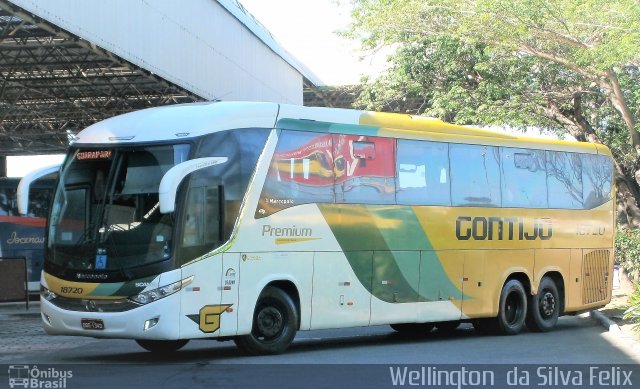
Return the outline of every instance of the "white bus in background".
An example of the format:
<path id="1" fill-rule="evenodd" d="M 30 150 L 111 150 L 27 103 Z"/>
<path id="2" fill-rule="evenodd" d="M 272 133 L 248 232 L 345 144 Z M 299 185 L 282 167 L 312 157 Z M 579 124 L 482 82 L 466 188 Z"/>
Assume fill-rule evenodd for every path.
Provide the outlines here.
<path id="1" fill-rule="evenodd" d="M 40 291 L 40 279 L 43 268 L 45 247 L 45 228 L 56 179 L 57 173 L 51 173 L 51 169 L 47 169 L 43 175 L 39 175 L 37 180 L 27 177 L 29 194 L 28 199 L 29 203 L 28 214 L 19 214 L 18 209 L 18 200 L 17 195 L 19 182 L 22 181 L 18 178 L 0 178 L 0 257 L 11 258 L 25 258 L 26 263 L 28 292 L 36 297 Z"/>

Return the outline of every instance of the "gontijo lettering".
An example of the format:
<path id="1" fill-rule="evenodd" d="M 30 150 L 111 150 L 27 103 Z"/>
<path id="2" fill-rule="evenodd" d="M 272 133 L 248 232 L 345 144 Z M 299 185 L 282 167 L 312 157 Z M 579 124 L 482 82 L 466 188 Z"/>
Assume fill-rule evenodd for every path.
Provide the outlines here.
<path id="1" fill-rule="evenodd" d="M 456 236 L 458 240 L 534 240 L 538 239 L 543 240 L 550 240 L 553 234 L 553 227 L 552 220 L 548 218 L 538 218 L 530 219 L 519 217 L 479 217 L 461 216 L 456 219 Z"/>

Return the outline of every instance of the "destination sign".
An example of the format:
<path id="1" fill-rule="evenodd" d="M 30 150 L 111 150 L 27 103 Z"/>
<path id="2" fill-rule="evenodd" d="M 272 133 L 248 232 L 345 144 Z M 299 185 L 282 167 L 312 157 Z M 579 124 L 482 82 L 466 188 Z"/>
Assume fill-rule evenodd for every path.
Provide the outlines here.
<path id="1" fill-rule="evenodd" d="M 77 153 L 76 158 L 78 160 L 106 160 L 111 159 L 112 155 L 113 155 L 113 151 L 109 150 L 95 150 L 93 151 L 82 151 Z"/>

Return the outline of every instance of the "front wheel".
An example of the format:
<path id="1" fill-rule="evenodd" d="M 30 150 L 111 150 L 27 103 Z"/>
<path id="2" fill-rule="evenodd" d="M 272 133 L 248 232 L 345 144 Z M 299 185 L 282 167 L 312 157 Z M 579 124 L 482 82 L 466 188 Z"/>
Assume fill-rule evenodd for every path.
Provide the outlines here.
<path id="1" fill-rule="evenodd" d="M 294 339 L 298 326 L 298 315 L 296 306 L 290 296 L 280 288 L 269 286 L 264 289 L 259 298 L 254 313 L 252 331 L 250 334 L 237 337 L 233 340 L 240 349 L 252 355 L 257 355 L 278 354 L 284 352 Z"/>
<path id="2" fill-rule="evenodd" d="M 560 303 L 558 290 L 554 281 L 548 277 L 543 277 L 538 288 L 538 293 L 530 297 L 529 306 L 526 322 L 527 327 L 532 331 L 537 332 L 546 332 L 551 330 L 556 326 L 560 311 Z"/>
<path id="3" fill-rule="evenodd" d="M 153 340 L 135 339 L 136 343 L 143 348 L 151 352 L 156 353 L 164 354 L 165 353 L 172 353 L 178 350 L 187 344 L 189 340 L 188 339 L 172 340 Z"/>

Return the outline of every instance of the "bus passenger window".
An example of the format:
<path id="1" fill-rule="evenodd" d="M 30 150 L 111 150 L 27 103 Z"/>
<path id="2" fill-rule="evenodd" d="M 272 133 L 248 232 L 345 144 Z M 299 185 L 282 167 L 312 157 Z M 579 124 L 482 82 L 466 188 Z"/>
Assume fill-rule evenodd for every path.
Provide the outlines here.
<path id="1" fill-rule="evenodd" d="M 447 143 L 407 140 L 399 140 L 397 156 L 397 192 L 396 196 L 398 204 L 415 205 L 450 205 L 449 155 Z"/>
<path id="2" fill-rule="evenodd" d="M 308 132 L 288 131 L 283 130 L 274 153 L 264 186 L 261 195 L 256 217 L 263 217 L 292 206 L 309 203 L 332 203 L 334 199 L 333 185 L 334 177 L 332 138 L 331 134 L 321 134 Z"/>
<path id="3" fill-rule="evenodd" d="M 476 206 L 501 207 L 500 166 L 499 148 L 491 146 L 458 144 L 450 144 L 451 170 L 451 190 L 452 202 L 454 206 Z"/>
<path id="4" fill-rule="evenodd" d="M 333 135 L 333 142 L 336 203 L 389 204 L 395 203 L 395 139 L 350 135 Z"/>
<path id="5" fill-rule="evenodd" d="M 609 157 L 601 155 L 594 155 L 584 154 L 582 157 L 582 168 L 583 196 L 584 209 L 592 209 L 605 203 L 611 199 L 611 193 L 613 169 L 612 163 Z"/>
<path id="6" fill-rule="evenodd" d="M 582 194 L 583 190 L 582 173 L 582 162 L 579 154 L 575 153 L 571 153 L 547 151 L 546 164 L 547 162 L 547 179 L 549 206 L 550 208 L 567 209 L 582 209 Z"/>
<path id="7" fill-rule="evenodd" d="M 508 207 L 539 208 L 547 208 L 546 168 L 544 151 L 509 148 L 502 148 L 502 167 L 503 171 L 502 188 L 502 207 Z"/>

